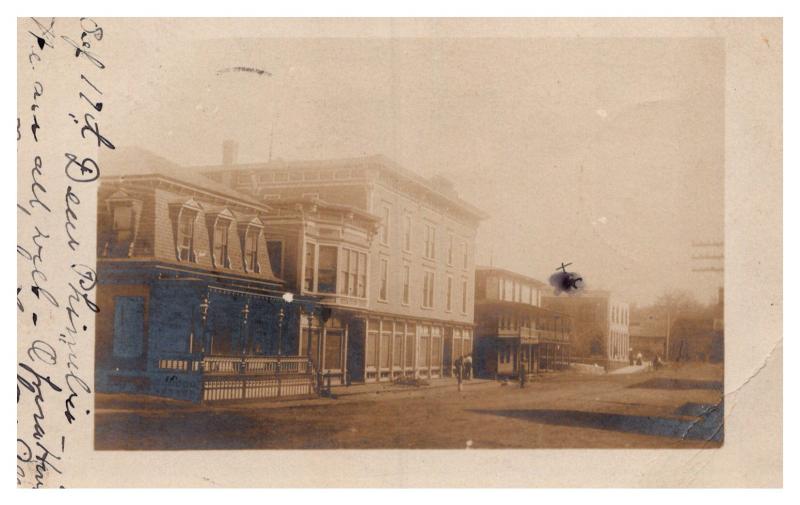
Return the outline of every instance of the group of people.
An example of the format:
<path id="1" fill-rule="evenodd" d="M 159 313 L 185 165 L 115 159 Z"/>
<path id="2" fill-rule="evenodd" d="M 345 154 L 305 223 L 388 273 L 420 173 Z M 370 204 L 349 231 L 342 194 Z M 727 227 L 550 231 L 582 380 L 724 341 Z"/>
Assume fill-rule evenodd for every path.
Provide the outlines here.
<path id="1" fill-rule="evenodd" d="M 473 368 L 472 367 L 472 358 L 470 354 L 460 357 L 456 359 L 453 365 L 454 369 L 454 376 L 458 378 L 459 383 L 464 380 L 470 380 L 472 377 Z"/>

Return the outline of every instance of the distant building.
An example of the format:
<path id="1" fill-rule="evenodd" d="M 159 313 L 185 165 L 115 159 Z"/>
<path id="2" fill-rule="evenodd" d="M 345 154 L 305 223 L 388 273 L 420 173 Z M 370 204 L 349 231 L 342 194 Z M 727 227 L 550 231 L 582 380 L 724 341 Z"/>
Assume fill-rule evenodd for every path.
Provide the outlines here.
<path id="1" fill-rule="evenodd" d="M 321 369 L 335 381 L 386 381 L 402 377 L 438 377 L 450 375 L 454 360 L 473 351 L 474 273 L 475 236 L 479 222 L 486 216 L 472 205 L 458 198 L 450 183 L 440 177 L 429 181 L 379 156 L 338 160 L 238 164 L 229 155 L 221 165 L 196 168 L 212 179 L 279 211 L 267 219 L 266 239 L 283 259 L 281 274 L 287 288 L 298 295 L 316 297 L 329 314 L 322 336 L 326 353 Z M 378 221 L 373 237 L 353 230 L 353 220 Z"/>
<path id="2" fill-rule="evenodd" d="M 645 360 L 653 360 L 657 356 L 664 360 L 666 356 L 666 320 L 646 316 L 639 318 L 632 316 L 630 326 L 630 347 L 634 355 L 641 353 Z"/>
<path id="3" fill-rule="evenodd" d="M 553 295 L 552 290 L 542 296 L 542 304 L 544 308 L 569 315 L 573 322 L 573 337 L 572 348 L 574 358 L 588 362 L 606 362 L 611 365 L 623 362 L 628 362 L 630 349 L 629 314 L 629 304 L 614 299 L 609 291 L 584 291 L 574 295 L 561 294 Z"/>
<path id="4" fill-rule="evenodd" d="M 476 272 L 476 284 L 475 307 L 476 335 L 475 363 L 476 373 L 486 377 L 505 376 L 517 377 L 523 367 L 528 373 L 565 368 L 569 364 L 572 327 L 571 318 L 567 315 L 541 308 L 541 294 L 543 289 L 548 289 L 544 283 L 526 276 L 499 268 L 477 267 Z"/>

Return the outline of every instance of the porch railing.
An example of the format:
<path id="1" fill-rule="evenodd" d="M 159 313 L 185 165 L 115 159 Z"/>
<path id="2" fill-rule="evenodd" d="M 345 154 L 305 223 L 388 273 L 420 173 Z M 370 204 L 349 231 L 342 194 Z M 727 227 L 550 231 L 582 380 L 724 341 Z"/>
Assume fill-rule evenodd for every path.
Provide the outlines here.
<path id="1" fill-rule="evenodd" d="M 311 373 L 308 358 L 299 356 L 228 356 L 214 355 L 201 357 L 197 355 L 176 357 L 164 357 L 157 360 L 157 368 L 161 370 L 191 372 L 203 372 L 207 374 L 231 375 L 246 374 L 302 374 Z"/>
<path id="2" fill-rule="evenodd" d="M 226 356 L 219 355 L 203 356 L 195 355 L 167 356 L 159 358 L 156 362 L 157 371 L 168 375 L 171 387 L 175 383 L 176 372 L 183 377 L 192 378 L 187 384 L 195 384 L 198 389 L 196 397 L 204 401 L 263 399 L 291 396 L 309 395 L 315 393 L 315 371 L 307 357 L 297 356 Z"/>

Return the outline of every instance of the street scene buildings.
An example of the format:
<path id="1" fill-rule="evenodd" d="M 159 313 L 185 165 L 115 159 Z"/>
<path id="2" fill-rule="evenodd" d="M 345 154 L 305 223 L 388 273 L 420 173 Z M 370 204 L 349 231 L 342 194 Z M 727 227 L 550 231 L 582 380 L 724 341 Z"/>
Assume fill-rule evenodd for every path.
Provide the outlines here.
<path id="1" fill-rule="evenodd" d="M 264 38 L 187 42 L 164 68 L 155 101 L 132 97 L 126 141 L 101 153 L 97 202 L 97 326 L 95 339 L 96 445 L 97 449 L 287 448 L 639 447 L 721 445 L 723 296 L 715 300 L 722 246 L 722 88 L 688 78 L 703 73 L 724 82 L 724 49 L 711 41 L 621 43 L 527 39 L 343 38 Z M 574 281 L 566 288 L 553 280 L 557 272 Z M 679 99 L 652 102 L 676 88 Z M 121 82 L 142 84 L 119 68 Z"/>

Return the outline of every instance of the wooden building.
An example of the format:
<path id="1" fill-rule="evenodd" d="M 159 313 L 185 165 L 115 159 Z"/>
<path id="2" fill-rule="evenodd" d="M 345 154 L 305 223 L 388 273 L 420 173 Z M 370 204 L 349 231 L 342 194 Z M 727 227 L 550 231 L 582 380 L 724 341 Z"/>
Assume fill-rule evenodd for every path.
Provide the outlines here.
<path id="1" fill-rule="evenodd" d="M 255 199 L 141 150 L 121 150 L 105 161 L 98 194 L 97 250 L 98 306 L 95 359 L 97 391 L 146 393 L 196 401 L 250 399 L 313 393 L 315 356 L 302 346 L 300 327 L 304 314 L 320 313 L 317 298 L 286 295 L 286 283 L 281 277 L 274 250 L 267 241 L 272 208 Z"/>
<path id="2" fill-rule="evenodd" d="M 487 377 L 518 377 L 522 369 L 531 374 L 569 367 L 572 324 L 570 317 L 541 307 L 541 294 L 546 285 L 535 279 L 503 269 L 479 266 L 476 270 L 476 298 L 475 303 L 476 333 L 475 367 L 477 375 Z"/>

